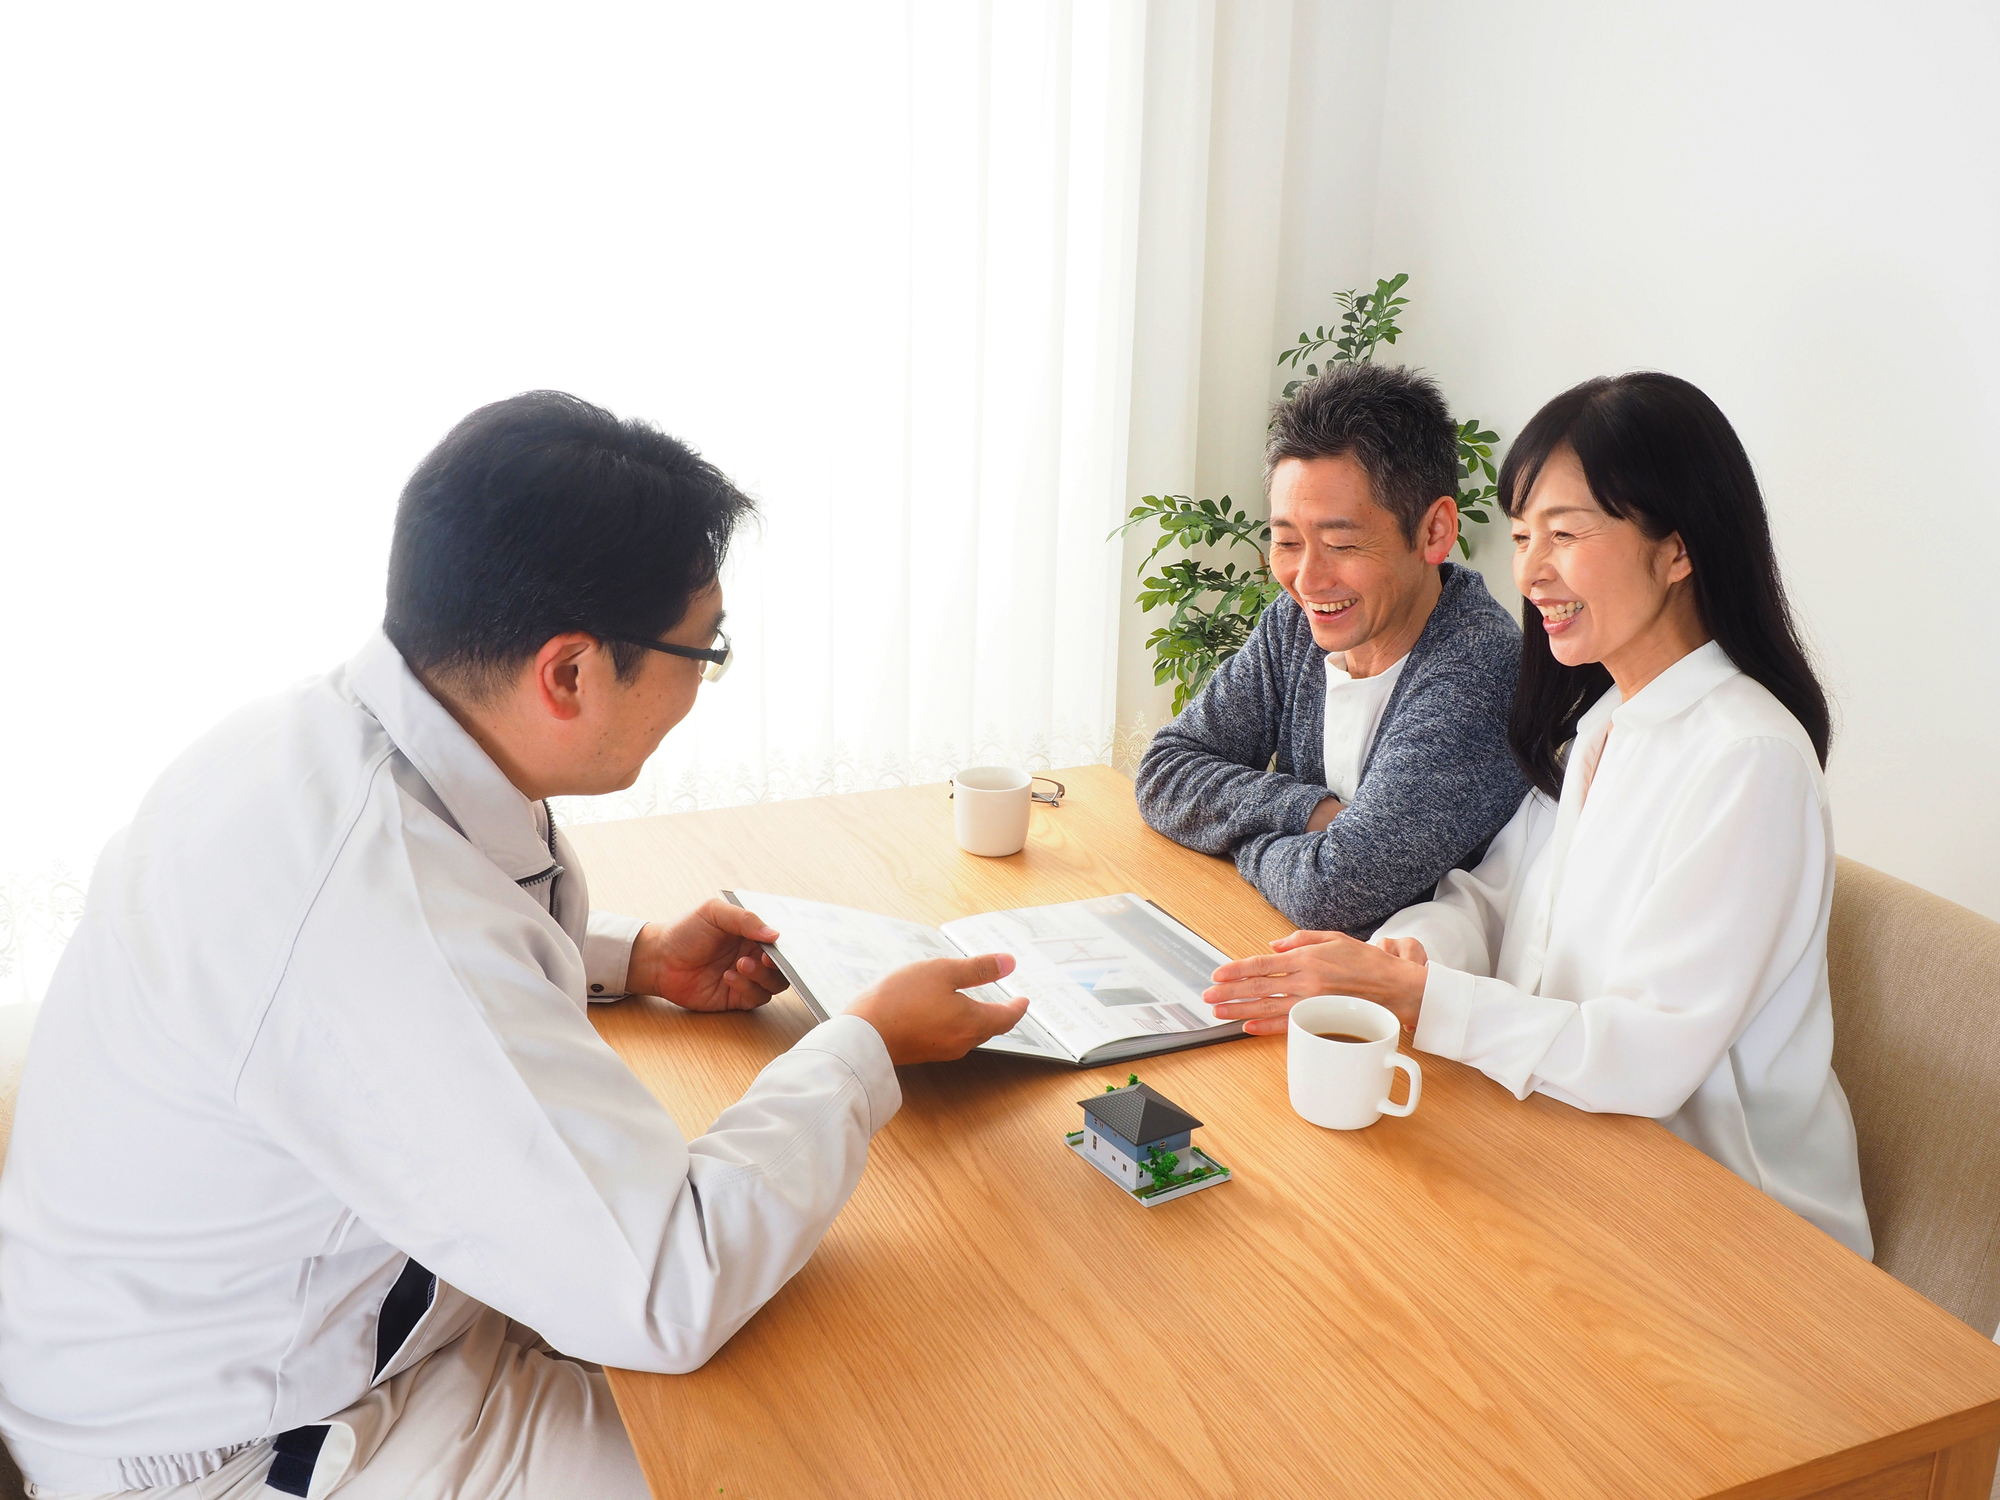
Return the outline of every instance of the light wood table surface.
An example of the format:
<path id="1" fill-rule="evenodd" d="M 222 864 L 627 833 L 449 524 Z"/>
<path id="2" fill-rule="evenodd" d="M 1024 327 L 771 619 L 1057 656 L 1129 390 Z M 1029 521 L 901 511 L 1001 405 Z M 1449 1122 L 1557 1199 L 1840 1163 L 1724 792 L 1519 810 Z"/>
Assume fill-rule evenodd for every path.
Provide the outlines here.
<path id="1" fill-rule="evenodd" d="M 613 1371 L 612 1385 L 656 1496 L 764 1500 L 798 1497 L 1243 1497 L 1702 1496 L 1986 1500 L 2000 1435 L 2000 1350 L 1651 1122 L 1514 1097 L 1470 1068 L 1426 1056 L 1420 1109 L 1355 1133 L 1319 1130 L 1289 1110 L 1281 1038 L 1237 1040 L 1137 1063 L 1139 1075 L 1206 1122 L 1195 1142 L 1234 1170 L 1232 1182 L 1147 1210 L 1063 1146 L 1083 1100 L 1129 1069 L 1072 1070 L 996 1056 L 902 1070 L 903 1110 L 876 1138 L 861 1185 L 806 1268 L 702 1370 L 679 1378 Z M 725 886 L 772 890 L 926 920 L 1131 890 L 1155 899 L 1227 953 L 1252 953 L 1290 926 L 1223 862 L 1179 848 L 1140 823 L 1129 782 L 1105 767 L 1056 772 L 1071 788 L 1061 809 L 1034 808 L 1028 849 L 1004 860 L 957 851 L 944 787 L 911 788 L 570 828 L 598 906 L 649 916 L 676 915 Z M 790 994 L 749 1015 L 697 1016 L 645 998 L 592 1009 L 600 1032 L 694 1136 L 812 1022 Z"/>

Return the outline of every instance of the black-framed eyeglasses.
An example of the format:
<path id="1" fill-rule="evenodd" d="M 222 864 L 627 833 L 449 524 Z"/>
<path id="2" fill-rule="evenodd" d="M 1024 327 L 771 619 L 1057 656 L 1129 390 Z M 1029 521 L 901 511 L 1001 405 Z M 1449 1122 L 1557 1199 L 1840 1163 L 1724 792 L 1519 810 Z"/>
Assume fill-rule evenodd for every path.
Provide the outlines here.
<path id="1" fill-rule="evenodd" d="M 700 675 L 703 682 L 712 683 L 719 681 L 733 662 L 733 647 L 726 632 L 718 630 L 715 635 L 720 648 L 698 648 L 633 637 L 607 636 L 603 639 L 625 644 L 632 645 L 703 663 Z"/>

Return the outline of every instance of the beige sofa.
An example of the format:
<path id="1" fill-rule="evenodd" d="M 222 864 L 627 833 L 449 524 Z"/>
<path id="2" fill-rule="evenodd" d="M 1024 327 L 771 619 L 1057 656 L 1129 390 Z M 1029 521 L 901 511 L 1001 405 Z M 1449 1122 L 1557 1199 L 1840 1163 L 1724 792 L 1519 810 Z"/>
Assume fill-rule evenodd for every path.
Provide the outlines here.
<path id="1" fill-rule="evenodd" d="M 2000 1326 L 2000 924 L 1848 858 L 1839 860 L 1829 939 L 1829 971 L 1835 1014 L 1835 1069 L 1848 1095 L 1857 1125 L 1864 1193 L 1875 1237 L 1876 1263 L 1985 1335 Z"/>
<path id="2" fill-rule="evenodd" d="M 1985 1335 L 2000 1326 L 2000 924 L 1851 859 L 1841 858 L 1829 933 L 1829 974 L 1835 1013 L 1835 1067 L 1849 1098 L 1857 1126 L 1864 1193 L 1874 1234 L 1877 1264 Z M 2000 1500 L 2000 1476 L 1991 1493 Z"/>

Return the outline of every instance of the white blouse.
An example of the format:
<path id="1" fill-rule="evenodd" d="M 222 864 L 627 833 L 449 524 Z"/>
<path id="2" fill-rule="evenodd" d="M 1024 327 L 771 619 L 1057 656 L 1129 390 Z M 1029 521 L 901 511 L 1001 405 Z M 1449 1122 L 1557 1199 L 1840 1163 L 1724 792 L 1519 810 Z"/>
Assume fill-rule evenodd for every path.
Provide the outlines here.
<path id="1" fill-rule="evenodd" d="M 1375 936 L 1419 938 L 1430 958 L 1416 1048 L 1472 1064 L 1522 1097 L 1537 1091 L 1586 1110 L 1649 1116 L 1865 1257 L 1873 1256 L 1850 1110 L 1831 1068 L 1833 1026 L 1825 956 L 1835 857 L 1824 781 L 1809 739 L 1790 713 L 1711 642 L 1676 663 L 1626 703 L 1614 687 L 1582 719 L 1557 804 L 1533 791 L 1476 868 L 1448 873 L 1431 901 L 1398 912 Z"/>

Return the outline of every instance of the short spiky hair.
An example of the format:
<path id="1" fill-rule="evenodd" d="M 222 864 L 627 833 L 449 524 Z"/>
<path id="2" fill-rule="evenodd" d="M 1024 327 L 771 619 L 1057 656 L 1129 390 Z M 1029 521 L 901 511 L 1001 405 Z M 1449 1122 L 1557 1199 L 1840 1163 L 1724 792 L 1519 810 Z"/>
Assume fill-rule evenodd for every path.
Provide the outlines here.
<path id="1" fill-rule="evenodd" d="M 679 622 L 693 596 L 715 579 L 733 529 L 754 507 L 724 474 L 685 444 L 638 419 L 624 419 L 567 393 L 536 390 L 482 407 L 462 420 L 419 465 L 401 494 L 391 550 L 384 631 L 414 669 L 444 673 L 477 693 L 534 655 L 549 638 L 566 632 L 656 638 Z M 629 679 L 647 655 L 643 647 L 612 645 L 617 675 Z"/>
<path id="2" fill-rule="evenodd" d="M 1293 398 L 1274 406 L 1265 453 L 1266 485 L 1279 462 L 1352 455 L 1369 476 L 1375 502 L 1394 517 L 1407 543 L 1414 544 L 1424 512 L 1441 496 L 1456 496 L 1459 476 L 1457 428 L 1435 381 L 1401 366 L 1336 365 L 1301 386 Z"/>

